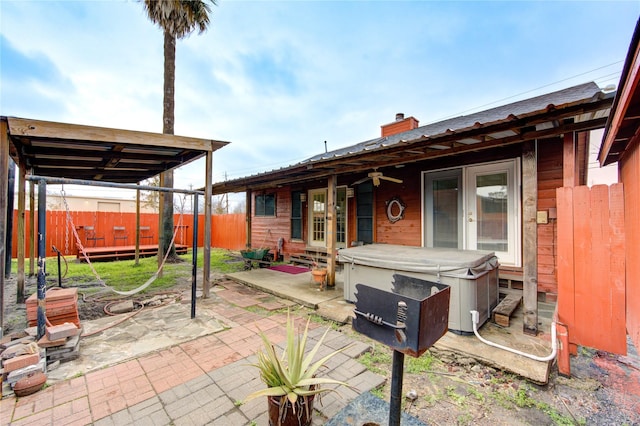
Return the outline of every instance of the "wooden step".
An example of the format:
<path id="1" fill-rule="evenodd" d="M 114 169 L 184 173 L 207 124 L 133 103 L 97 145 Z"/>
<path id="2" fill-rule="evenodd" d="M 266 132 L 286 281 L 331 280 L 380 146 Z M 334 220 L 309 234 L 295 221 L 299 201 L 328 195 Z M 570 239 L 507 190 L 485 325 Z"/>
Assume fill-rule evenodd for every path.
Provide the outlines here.
<path id="1" fill-rule="evenodd" d="M 505 327 L 509 327 L 510 317 L 517 308 L 522 300 L 522 296 L 517 296 L 513 294 L 509 294 L 497 305 L 492 312 L 493 316 L 493 321 L 497 324 Z"/>

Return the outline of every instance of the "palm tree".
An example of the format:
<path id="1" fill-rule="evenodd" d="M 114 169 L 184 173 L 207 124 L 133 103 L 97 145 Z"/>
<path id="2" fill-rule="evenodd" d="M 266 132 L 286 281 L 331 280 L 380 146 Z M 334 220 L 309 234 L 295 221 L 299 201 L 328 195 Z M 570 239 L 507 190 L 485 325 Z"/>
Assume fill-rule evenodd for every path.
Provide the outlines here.
<path id="1" fill-rule="evenodd" d="M 210 23 L 209 16 L 211 9 L 208 2 L 216 6 L 216 0 L 203 1 L 199 0 L 143 0 L 144 8 L 150 20 L 161 28 L 164 33 L 164 89 L 163 112 L 163 134 L 174 134 L 175 74 L 176 41 L 186 37 L 198 28 L 199 34 L 205 31 Z M 173 193 L 166 193 L 163 198 L 162 209 L 162 221 L 158 255 L 160 259 L 169 248 L 173 231 Z M 173 187 L 173 170 L 163 173 L 163 186 L 168 187 Z M 170 258 L 176 259 L 175 248 L 171 248 Z"/>

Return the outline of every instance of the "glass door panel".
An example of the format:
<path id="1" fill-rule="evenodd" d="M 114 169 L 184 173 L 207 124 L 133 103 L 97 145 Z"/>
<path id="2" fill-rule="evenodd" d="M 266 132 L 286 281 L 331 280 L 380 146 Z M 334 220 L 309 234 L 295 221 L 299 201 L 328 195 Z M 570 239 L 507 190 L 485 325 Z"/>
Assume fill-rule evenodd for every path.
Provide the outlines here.
<path id="1" fill-rule="evenodd" d="M 516 161 L 508 161 L 477 166 L 467 167 L 466 210 L 466 215 L 465 219 L 467 248 L 471 250 L 483 250 L 495 252 L 502 264 L 518 265 L 520 257 L 519 240 L 519 199 L 517 187 Z"/>
<path id="2" fill-rule="evenodd" d="M 476 183 L 475 187 L 476 191 L 476 245 L 478 250 L 504 251 L 508 251 L 508 225 L 507 206 L 508 202 L 507 193 L 507 173 L 496 173 L 498 174 L 476 176 Z"/>
<path id="3" fill-rule="evenodd" d="M 461 169 L 431 173 L 426 175 L 425 180 L 426 193 L 425 206 L 427 224 L 425 232 L 425 239 L 427 247 L 455 248 L 462 249 L 462 202 Z"/>
<path id="4" fill-rule="evenodd" d="M 326 189 L 316 190 L 308 192 L 310 201 L 309 212 L 310 217 L 309 224 L 310 229 L 309 232 L 309 242 L 311 246 L 325 246 L 326 216 Z"/>
<path id="5" fill-rule="evenodd" d="M 346 187 L 341 187 L 337 189 L 336 212 L 337 229 L 336 234 L 337 243 L 337 247 L 342 248 L 346 247 L 347 235 L 347 202 Z"/>

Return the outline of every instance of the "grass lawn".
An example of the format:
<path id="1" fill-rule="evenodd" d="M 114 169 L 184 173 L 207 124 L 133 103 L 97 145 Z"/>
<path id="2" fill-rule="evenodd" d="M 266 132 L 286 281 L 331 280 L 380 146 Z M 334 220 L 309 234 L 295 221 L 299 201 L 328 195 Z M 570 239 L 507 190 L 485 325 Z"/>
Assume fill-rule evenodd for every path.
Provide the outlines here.
<path id="1" fill-rule="evenodd" d="M 120 291 L 132 290 L 144 284 L 158 269 L 158 257 L 140 258 L 137 266 L 134 260 L 128 260 L 105 262 L 95 262 L 91 263 L 96 272 L 106 285 Z M 155 280 L 146 291 L 156 291 L 172 288 L 180 279 L 190 279 L 191 272 L 192 253 L 190 249 L 187 254 L 178 256 L 184 261 L 177 263 L 165 263 L 163 271 L 163 276 Z M 61 269 L 63 276 L 63 286 L 84 286 L 98 281 L 90 265 L 85 262 L 79 262 L 75 256 L 67 256 L 66 265 L 63 259 L 61 263 Z M 228 273 L 242 270 L 244 263 L 239 253 L 221 249 L 211 249 L 210 270 L 222 273 Z M 58 275 L 58 266 L 57 257 L 50 257 L 46 259 L 47 286 L 57 285 Z M 200 275 L 203 262 L 203 249 L 198 248 L 197 264 Z M 12 259 L 12 272 L 17 272 L 17 260 Z M 25 259 L 25 269 L 28 269 L 28 259 Z M 100 286 L 95 286 L 95 290 L 99 290 Z"/>

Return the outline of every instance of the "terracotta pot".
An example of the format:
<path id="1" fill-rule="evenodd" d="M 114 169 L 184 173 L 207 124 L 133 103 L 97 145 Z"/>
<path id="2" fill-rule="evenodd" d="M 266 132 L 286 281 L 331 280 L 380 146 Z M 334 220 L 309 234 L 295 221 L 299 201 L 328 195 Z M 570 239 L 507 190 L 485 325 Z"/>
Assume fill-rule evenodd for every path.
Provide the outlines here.
<path id="1" fill-rule="evenodd" d="M 291 403 L 284 397 L 268 397 L 269 426 L 308 426 L 312 424 L 314 394 L 305 398 L 299 397 L 295 405 L 295 412 Z M 283 401 L 286 404 L 282 405 Z"/>
<path id="2" fill-rule="evenodd" d="M 36 372 L 25 377 L 17 381 L 14 387 L 14 392 L 16 396 L 20 397 L 27 396 L 39 391 L 44 385 L 46 383 L 47 377 L 43 372 Z"/>
<path id="3" fill-rule="evenodd" d="M 327 270 L 325 269 L 317 269 L 311 271 L 314 281 L 318 283 L 324 283 L 326 275 L 327 275 Z"/>

